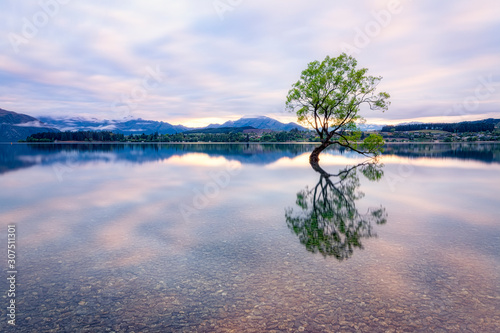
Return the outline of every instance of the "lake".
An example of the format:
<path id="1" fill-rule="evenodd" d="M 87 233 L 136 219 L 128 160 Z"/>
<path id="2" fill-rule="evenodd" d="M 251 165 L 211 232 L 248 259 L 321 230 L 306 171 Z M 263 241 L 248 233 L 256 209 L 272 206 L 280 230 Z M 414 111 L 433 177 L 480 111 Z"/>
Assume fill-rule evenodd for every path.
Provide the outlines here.
<path id="1" fill-rule="evenodd" d="M 6 262 L 8 225 L 15 225 L 16 244 L 16 331 L 25 332 L 301 332 L 445 332 L 500 332 L 500 144 L 390 144 L 377 164 L 362 164 L 366 159 L 349 152 L 331 149 L 320 155 L 322 168 L 333 176 L 318 173 L 307 163 L 312 144 L 0 144 L 0 244 L 4 253 L 0 331 L 8 331 L 8 295 Z"/>

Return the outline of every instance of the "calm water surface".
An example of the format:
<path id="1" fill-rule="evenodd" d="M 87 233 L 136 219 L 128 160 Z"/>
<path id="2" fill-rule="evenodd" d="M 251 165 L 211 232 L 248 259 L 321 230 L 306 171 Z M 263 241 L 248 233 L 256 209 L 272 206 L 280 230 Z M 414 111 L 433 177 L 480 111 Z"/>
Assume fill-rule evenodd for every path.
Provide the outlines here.
<path id="1" fill-rule="evenodd" d="M 152 144 L 132 145 L 44 145 L 0 144 L 0 246 L 6 250 L 7 225 L 15 223 L 17 232 L 16 332 L 298 332 L 446 332 L 500 332 L 500 144 L 430 144 L 389 146 L 378 165 L 351 167 L 365 160 L 356 155 L 332 149 L 322 155 L 321 165 L 327 172 L 341 175 L 328 177 L 313 170 L 307 162 L 312 145 L 156 145 Z M 7 325 L 6 257 L 4 260 L 0 331 L 15 331 Z"/>

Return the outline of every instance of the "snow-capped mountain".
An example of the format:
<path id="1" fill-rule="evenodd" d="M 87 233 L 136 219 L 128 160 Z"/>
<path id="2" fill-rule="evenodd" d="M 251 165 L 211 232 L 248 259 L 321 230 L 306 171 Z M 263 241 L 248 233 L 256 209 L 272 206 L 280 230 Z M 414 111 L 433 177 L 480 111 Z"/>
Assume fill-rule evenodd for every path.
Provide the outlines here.
<path id="1" fill-rule="evenodd" d="M 168 123 L 160 121 L 145 120 L 140 118 L 136 119 L 114 120 L 101 120 L 94 118 L 83 118 L 79 117 L 69 118 L 54 118 L 45 116 L 39 118 L 43 121 L 54 126 L 62 131 L 76 131 L 80 130 L 89 131 L 111 131 L 128 135 L 131 134 L 139 134 L 144 133 L 149 134 L 157 132 L 163 134 L 173 134 L 189 130 L 190 128 L 180 125 L 172 125 Z"/>
<path id="2" fill-rule="evenodd" d="M 379 131 L 386 125 L 370 124 L 364 123 L 366 124 L 358 124 L 358 128 L 362 131 Z"/>

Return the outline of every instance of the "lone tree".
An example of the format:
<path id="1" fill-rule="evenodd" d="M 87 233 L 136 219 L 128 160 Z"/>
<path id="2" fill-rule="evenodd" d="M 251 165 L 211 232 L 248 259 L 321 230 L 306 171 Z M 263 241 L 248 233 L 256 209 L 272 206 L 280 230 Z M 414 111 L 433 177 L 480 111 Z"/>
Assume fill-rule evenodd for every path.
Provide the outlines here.
<path id="1" fill-rule="evenodd" d="M 357 60 L 343 53 L 335 58 L 326 57 L 322 62 L 316 61 L 311 62 L 301 74 L 300 80 L 296 82 L 288 93 L 286 106 L 289 111 L 296 112 L 299 122 L 315 129 L 321 141 L 321 145 L 315 148 L 310 156 L 310 162 L 313 166 L 319 163 L 319 154 L 330 145 L 335 144 L 345 147 L 364 155 L 376 156 L 381 152 L 384 142 L 382 136 L 375 134 L 370 134 L 361 144 L 357 144 L 362 134 L 357 125 L 365 121 L 358 113 L 362 104 L 368 105 L 370 109 L 383 111 L 388 110 L 390 94 L 383 92 L 376 94 L 375 90 L 382 77 L 375 77 L 366 75 L 368 68 L 357 69 Z"/>

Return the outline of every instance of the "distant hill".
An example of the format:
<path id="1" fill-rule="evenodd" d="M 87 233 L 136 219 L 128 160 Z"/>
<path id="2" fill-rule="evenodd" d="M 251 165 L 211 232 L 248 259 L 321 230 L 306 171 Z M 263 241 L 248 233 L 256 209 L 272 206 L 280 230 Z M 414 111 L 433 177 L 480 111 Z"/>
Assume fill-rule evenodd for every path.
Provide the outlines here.
<path id="1" fill-rule="evenodd" d="M 50 125 L 43 122 L 36 118 L 27 115 L 1 109 L 0 110 L 0 142 L 15 142 L 26 139 L 30 135 L 41 132 L 58 132 L 60 131 Z"/>
<path id="2" fill-rule="evenodd" d="M 259 131 L 255 128 L 250 126 L 244 126 L 242 127 L 229 127 L 207 128 L 203 128 L 191 130 L 183 132 L 185 134 L 193 134 L 197 133 L 204 134 L 210 134 L 227 133 L 231 133 L 250 132 L 253 130 Z"/>
<path id="3" fill-rule="evenodd" d="M 393 126 L 385 126 L 380 130 L 383 132 L 390 132 L 394 130 L 398 132 L 402 131 L 406 132 L 407 131 L 432 130 L 439 130 L 449 132 L 455 132 L 459 133 L 468 132 L 473 132 L 490 131 L 494 130 L 497 125 L 499 127 L 500 119 L 488 118 L 490 119 L 486 119 L 477 121 L 470 121 L 454 123 L 413 123 L 401 124 Z"/>
<path id="4" fill-rule="evenodd" d="M 258 116 L 256 117 L 243 117 L 238 120 L 234 121 L 228 121 L 222 124 L 212 124 L 206 127 L 209 128 L 232 127 L 243 127 L 248 126 L 252 127 L 256 129 L 268 129 L 276 131 L 288 131 L 293 129 L 297 129 L 303 131 L 307 129 L 297 124 L 292 122 L 285 124 L 278 121 L 272 118 L 264 116 Z"/>

